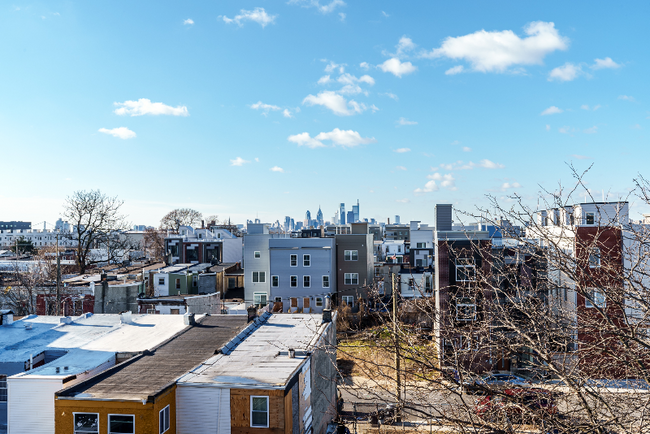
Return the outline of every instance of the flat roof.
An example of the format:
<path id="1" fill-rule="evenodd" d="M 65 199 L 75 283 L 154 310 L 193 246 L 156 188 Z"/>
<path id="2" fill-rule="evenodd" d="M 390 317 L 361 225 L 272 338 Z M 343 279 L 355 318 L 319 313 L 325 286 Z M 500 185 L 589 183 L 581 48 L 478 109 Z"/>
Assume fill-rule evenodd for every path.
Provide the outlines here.
<path id="1" fill-rule="evenodd" d="M 312 349 L 314 340 L 332 323 L 322 324 L 322 314 L 273 314 L 244 340 L 228 355 L 220 354 L 208 360 L 198 368 L 180 378 L 177 384 L 219 387 L 224 388 L 284 388 L 299 367 L 304 363 Z M 288 348 L 296 350 L 295 358 L 289 358 Z"/>
<path id="2" fill-rule="evenodd" d="M 181 376 L 215 354 L 215 352 L 237 334 L 247 323 L 247 315 L 216 315 L 202 318 L 199 322 L 152 351 L 118 365 L 86 381 L 59 392 L 57 396 L 64 399 L 95 400 L 116 400 L 139 401 L 145 400 L 163 390 Z"/>

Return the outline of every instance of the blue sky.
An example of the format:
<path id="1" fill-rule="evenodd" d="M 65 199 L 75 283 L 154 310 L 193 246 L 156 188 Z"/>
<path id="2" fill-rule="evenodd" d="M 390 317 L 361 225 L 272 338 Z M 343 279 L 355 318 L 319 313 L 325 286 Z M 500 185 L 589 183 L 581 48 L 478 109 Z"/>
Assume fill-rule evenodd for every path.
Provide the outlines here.
<path id="1" fill-rule="evenodd" d="M 349 208 L 359 198 L 362 216 L 384 221 L 395 215 L 432 223 L 434 203 L 451 203 L 465 212 L 487 204 L 486 193 L 503 199 L 515 192 L 535 206 L 539 190 L 572 183 L 567 162 L 582 170 L 594 164 L 585 181 L 599 200 L 603 191 L 615 200 L 628 192 L 637 174 L 647 175 L 649 111 L 648 100 L 650 3 L 639 1 L 615 8 L 611 2 L 415 2 L 308 0 L 283 2 L 246 0 L 193 2 L 61 1 L 4 3 L 0 8 L 0 150 L 4 189 L 0 190 L 0 220 L 56 221 L 66 196 L 79 189 L 97 189 L 125 200 L 123 209 L 133 223 L 155 225 L 169 209 L 188 207 L 243 223 L 249 217 L 272 222 L 288 215 L 301 220 L 308 208 L 314 216 L 320 204 L 328 220 L 343 201 Z M 649 210 L 634 201 L 634 217 Z"/>

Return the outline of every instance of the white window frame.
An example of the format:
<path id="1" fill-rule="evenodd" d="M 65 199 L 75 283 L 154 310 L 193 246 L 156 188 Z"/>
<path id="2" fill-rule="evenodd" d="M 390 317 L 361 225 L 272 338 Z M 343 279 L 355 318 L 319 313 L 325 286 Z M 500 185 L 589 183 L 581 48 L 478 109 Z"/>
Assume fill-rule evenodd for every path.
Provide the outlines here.
<path id="1" fill-rule="evenodd" d="M 83 412 L 73 412 L 73 433 L 76 434 L 98 434 L 100 431 L 100 418 L 99 413 Z M 97 419 L 97 430 L 95 431 L 79 430 L 76 429 L 76 423 L 75 421 L 76 415 L 96 415 Z"/>
<path id="2" fill-rule="evenodd" d="M 310 267 L 311 265 L 311 255 L 309 254 L 303 254 L 303 267 Z"/>
<path id="3" fill-rule="evenodd" d="M 271 287 L 279 287 L 279 276 L 277 275 L 272 275 L 271 278 Z"/>
<path id="4" fill-rule="evenodd" d="M 323 304 L 324 302 L 322 297 L 316 297 L 315 300 L 315 306 L 318 307 L 323 307 Z"/>
<path id="5" fill-rule="evenodd" d="M 592 268 L 600 268 L 601 264 L 601 252 L 600 248 L 596 247 L 594 247 L 589 249 L 589 267 Z"/>
<path id="6" fill-rule="evenodd" d="M 426 242 L 417 242 L 416 244 L 416 248 L 418 249 L 422 249 L 426 248 Z"/>
<path id="7" fill-rule="evenodd" d="M 290 267 L 297 267 L 298 259 L 298 255 L 296 254 L 290 254 Z"/>
<path id="8" fill-rule="evenodd" d="M 270 410 L 270 403 L 269 396 L 260 396 L 250 395 L 250 427 L 255 428 L 269 428 Z M 262 398 L 266 400 L 266 425 L 253 425 L 253 400 L 256 398 Z M 254 410 L 257 412 L 261 412 L 260 410 Z"/>
<path id="9" fill-rule="evenodd" d="M 298 282 L 297 277 L 299 276 L 295 275 L 291 275 L 293 276 L 290 276 L 290 287 L 292 288 L 296 288 L 298 287 L 297 282 Z"/>
<path id="10" fill-rule="evenodd" d="M 456 304 L 456 321 L 469 322 L 475 321 L 477 314 L 476 303 L 471 300 L 467 300 L 467 301 Z M 467 308 L 469 307 L 473 308 L 473 314 L 471 317 L 467 316 L 460 317 L 459 312 L 461 309 L 459 308 Z"/>
<path id="11" fill-rule="evenodd" d="M 303 275 L 303 288 L 310 288 L 311 286 L 311 276 L 309 275 Z M 308 284 L 305 284 L 306 283 Z"/>
<path id="12" fill-rule="evenodd" d="M 268 304 L 268 294 L 265 292 L 254 292 L 253 295 L 253 304 L 256 305 L 264 305 Z M 264 299 L 264 303 L 262 303 L 262 296 Z"/>
<path id="13" fill-rule="evenodd" d="M 265 283 L 265 271 L 253 271 L 252 274 L 252 282 L 255 283 Z"/>
<path id="14" fill-rule="evenodd" d="M 344 250 L 344 261 L 358 261 L 358 250 Z"/>
<path id="15" fill-rule="evenodd" d="M 597 307 L 602 309 L 606 307 L 606 298 L 604 292 L 596 288 L 587 288 L 587 296 L 585 296 L 585 308 L 595 308 Z M 592 300 L 589 299 L 590 296 Z"/>
<path id="16" fill-rule="evenodd" d="M 476 281 L 476 268 L 475 263 L 473 258 L 457 258 L 455 262 L 456 272 L 456 282 L 471 282 Z M 473 270 L 473 279 L 459 279 L 459 269 L 469 269 Z M 466 264 L 462 262 L 467 261 Z"/>
<path id="17" fill-rule="evenodd" d="M 586 214 L 585 212 L 585 224 L 587 225 L 591 225 L 595 224 L 595 213 L 591 212 L 587 212 Z M 591 217 L 592 222 L 590 223 L 588 222 Z"/>
<path id="18" fill-rule="evenodd" d="M 350 308 L 354 307 L 354 296 L 345 295 L 341 297 L 343 303 L 344 301 Z"/>
<path id="19" fill-rule="evenodd" d="M 344 284 L 347 285 L 358 285 L 359 279 L 359 274 L 357 273 L 344 273 Z M 347 282 L 349 281 L 350 283 Z"/>
<path id="20" fill-rule="evenodd" d="M 254 258 L 256 259 L 260 259 L 261 257 L 261 251 L 254 251 Z"/>
<path id="21" fill-rule="evenodd" d="M 330 276 L 328 275 L 323 275 L 322 278 L 322 288 L 330 288 Z"/>
<path id="22" fill-rule="evenodd" d="M 158 285 L 165 285 L 165 279 L 163 276 L 162 278 L 158 278 Z"/>
<path id="23" fill-rule="evenodd" d="M 159 434 L 163 434 L 164 433 L 170 429 L 170 420 L 171 422 L 170 415 L 170 405 L 167 405 L 166 407 L 159 411 Z"/>
<path id="24" fill-rule="evenodd" d="M 122 417 L 126 416 L 130 416 L 133 420 L 133 431 L 130 433 L 123 433 L 126 434 L 135 434 L 136 430 L 135 429 L 135 415 L 133 414 L 108 414 L 107 417 L 107 430 L 108 434 L 119 434 L 121 433 L 116 433 L 111 431 L 111 426 L 110 424 L 111 420 L 111 416 L 122 416 Z"/>

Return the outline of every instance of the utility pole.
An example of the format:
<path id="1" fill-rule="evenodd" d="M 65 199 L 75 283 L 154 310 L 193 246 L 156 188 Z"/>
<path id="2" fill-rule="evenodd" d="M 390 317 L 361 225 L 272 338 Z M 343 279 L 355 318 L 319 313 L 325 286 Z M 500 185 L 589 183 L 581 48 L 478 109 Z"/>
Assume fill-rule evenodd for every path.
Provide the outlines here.
<path id="1" fill-rule="evenodd" d="M 395 277 L 395 273 L 391 273 L 391 281 L 393 304 L 392 308 L 393 318 L 393 334 L 395 349 L 395 358 L 396 380 L 396 398 L 399 412 L 399 406 L 401 402 L 401 389 L 400 366 L 399 341 L 398 340 L 397 313 L 397 295 Z"/>
<path id="2" fill-rule="evenodd" d="M 56 315 L 60 317 L 61 299 L 61 269 L 60 265 L 59 242 L 59 232 L 56 235 L 56 261 L 57 265 L 56 278 Z"/>

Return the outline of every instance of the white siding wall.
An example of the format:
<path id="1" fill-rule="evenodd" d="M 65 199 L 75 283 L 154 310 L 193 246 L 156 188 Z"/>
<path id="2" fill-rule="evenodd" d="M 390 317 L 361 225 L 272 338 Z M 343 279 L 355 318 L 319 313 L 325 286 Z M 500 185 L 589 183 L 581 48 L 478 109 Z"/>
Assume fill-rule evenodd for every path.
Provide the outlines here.
<path id="1" fill-rule="evenodd" d="M 55 432 L 54 400 L 54 393 L 63 388 L 61 379 L 16 379 L 8 378 L 8 434 L 51 434 Z"/>
<path id="2" fill-rule="evenodd" d="M 230 397 L 229 389 L 223 389 L 211 387 L 200 387 L 178 384 L 176 391 L 176 434 L 231 434 Z"/>

